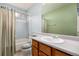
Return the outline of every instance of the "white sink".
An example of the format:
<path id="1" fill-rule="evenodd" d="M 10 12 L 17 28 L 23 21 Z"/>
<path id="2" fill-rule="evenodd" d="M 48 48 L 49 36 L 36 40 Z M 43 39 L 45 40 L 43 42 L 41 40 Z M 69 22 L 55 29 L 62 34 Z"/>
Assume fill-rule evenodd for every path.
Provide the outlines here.
<path id="1" fill-rule="evenodd" d="M 54 43 L 63 43 L 65 41 L 63 39 L 59 38 L 54 38 L 50 36 L 43 36 L 39 39 L 45 41 L 45 42 Z"/>

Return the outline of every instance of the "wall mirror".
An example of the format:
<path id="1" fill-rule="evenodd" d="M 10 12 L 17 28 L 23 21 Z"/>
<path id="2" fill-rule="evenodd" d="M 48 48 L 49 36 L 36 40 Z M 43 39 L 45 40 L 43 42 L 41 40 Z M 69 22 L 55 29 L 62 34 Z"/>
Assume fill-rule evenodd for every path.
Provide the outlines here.
<path id="1" fill-rule="evenodd" d="M 49 4 L 44 4 L 42 11 L 42 23 L 43 27 L 42 25 L 42 31 L 46 33 L 60 34 L 65 35 L 75 36 L 79 36 L 79 4 L 73 3 L 49 3 L 51 4 L 47 3 Z"/>

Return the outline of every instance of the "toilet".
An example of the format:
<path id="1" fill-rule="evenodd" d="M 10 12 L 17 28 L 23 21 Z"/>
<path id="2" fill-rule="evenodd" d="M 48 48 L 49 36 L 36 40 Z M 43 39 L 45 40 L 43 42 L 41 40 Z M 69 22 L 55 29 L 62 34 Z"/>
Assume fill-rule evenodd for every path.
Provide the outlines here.
<path id="1" fill-rule="evenodd" d="M 32 52 L 31 51 L 32 48 L 30 47 L 32 46 L 31 42 L 29 42 L 25 44 L 21 47 L 22 51 L 23 53 L 24 51 L 23 55 L 26 56 L 31 56 Z"/>

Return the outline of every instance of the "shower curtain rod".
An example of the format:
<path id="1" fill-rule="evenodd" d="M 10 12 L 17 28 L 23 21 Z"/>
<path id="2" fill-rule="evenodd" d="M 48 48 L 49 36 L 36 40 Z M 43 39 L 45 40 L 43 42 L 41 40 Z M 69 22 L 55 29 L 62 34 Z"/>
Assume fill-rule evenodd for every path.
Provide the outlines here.
<path id="1" fill-rule="evenodd" d="M 22 9 L 12 5 L 5 3 L 0 3 L 0 7 L 6 8 L 7 7 L 9 9 L 14 9 L 15 12 L 21 13 L 27 15 L 27 11 L 23 10 Z"/>

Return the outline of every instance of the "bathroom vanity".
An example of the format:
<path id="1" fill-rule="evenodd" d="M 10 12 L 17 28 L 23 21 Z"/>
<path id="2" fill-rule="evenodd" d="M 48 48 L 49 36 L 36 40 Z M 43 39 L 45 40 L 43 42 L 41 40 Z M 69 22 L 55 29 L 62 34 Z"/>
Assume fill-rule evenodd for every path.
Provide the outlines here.
<path id="1" fill-rule="evenodd" d="M 55 48 L 51 47 L 47 45 L 37 41 L 33 39 L 32 42 L 32 55 L 35 56 L 68 56 L 70 55 L 66 53 Z"/>
<path id="2" fill-rule="evenodd" d="M 32 37 L 32 55 L 35 56 L 79 56 L 79 40 L 77 40 L 75 39 L 79 39 L 79 38 L 67 37 L 67 38 L 64 36 L 59 36 L 59 37 L 64 39 L 64 42 L 62 43 L 55 43 L 49 39 L 51 41 L 47 41 L 44 39 L 45 40 L 41 40 L 41 37 Z M 73 40 L 74 38 L 75 40 Z M 68 40 L 68 38 L 69 38 L 69 39 Z M 70 38 L 71 38 L 71 39 L 70 40 Z M 72 38 L 73 38 L 73 39 L 72 40 Z"/>

